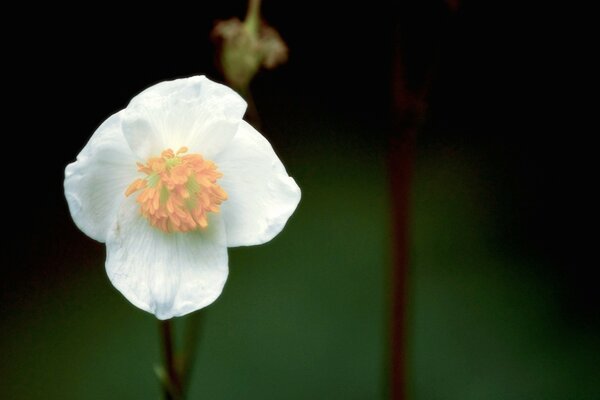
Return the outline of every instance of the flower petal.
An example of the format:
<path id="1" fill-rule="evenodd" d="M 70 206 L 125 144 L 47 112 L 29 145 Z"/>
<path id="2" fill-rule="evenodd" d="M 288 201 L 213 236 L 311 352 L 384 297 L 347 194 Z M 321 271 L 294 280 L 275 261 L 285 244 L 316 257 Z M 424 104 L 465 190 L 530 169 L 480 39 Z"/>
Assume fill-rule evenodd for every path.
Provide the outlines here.
<path id="1" fill-rule="evenodd" d="M 301 193 L 293 178 L 289 177 L 284 167 L 267 140 L 249 124 L 243 120 L 236 135 L 225 150 L 214 160 L 223 176 L 218 182 L 228 194 L 228 199 L 221 206 L 227 234 L 227 243 L 229 247 L 261 244 L 270 240 L 280 232 L 300 201 Z"/>
<path id="2" fill-rule="evenodd" d="M 125 198 L 125 191 L 128 185 L 139 176 L 135 163 L 135 159 L 121 131 L 121 121 L 122 111 L 108 118 L 97 130 L 78 156 L 76 161 L 66 167 L 64 184 L 65 194 L 73 220 L 78 227 L 86 234 L 97 241 L 104 242 L 112 225 L 117 217 L 119 206 Z"/>
<path id="3" fill-rule="evenodd" d="M 138 203 L 129 198 L 122 205 L 117 221 L 110 233 L 107 242 L 107 253 L 106 270 L 111 282 L 131 303 L 144 310 L 154 314 L 160 319 L 165 319 L 186 314 L 211 304 L 222 292 L 228 273 L 228 261 L 224 225 L 219 215 L 214 214 L 210 215 L 208 228 L 204 231 L 181 233 L 165 233 L 151 226 L 147 220 L 141 216 Z"/>
<path id="4" fill-rule="evenodd" d="M 125 136 L 132 150 L 142 159 L 159 155 L 166 147 L 175 150 L 185 146 L 193 153 L 197 152 L 209 159 L 214 158 L 234 136 L 246 108 L 246 102 L 235 92 L 226 86 L 213 82 L 202 76 L 195 76 L 189 78 L 163 82 L 148 88 L 133 99 L 128 106 L 123 125 Z"/>

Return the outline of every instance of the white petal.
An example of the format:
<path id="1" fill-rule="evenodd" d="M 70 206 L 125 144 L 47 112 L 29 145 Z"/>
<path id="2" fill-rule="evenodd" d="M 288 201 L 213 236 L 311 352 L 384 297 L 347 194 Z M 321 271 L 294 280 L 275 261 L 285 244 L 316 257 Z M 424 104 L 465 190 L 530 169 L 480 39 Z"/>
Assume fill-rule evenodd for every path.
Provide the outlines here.
<path id="1" fill-rule="evenodd" d="M 214 158 L 234 136 L 246 108 L 246 102 L 235 92 L 226 86 L 213 82 L 202 76 L 193 77 L 160 83 L 147 89 L 134 98 L 127 107 L 123 123 L 123 130 L 132 150 L 142 159 L 157 156 L 167 147 L 175 151 L 184 146 L 188 148 L 190 153 L 199 153 L 209 159 Z"/>
<path id="2" fill-rule="evenodd" d="M 138 204 L 132 199 L 128 198 L 122 205 L 118 219 L 107 240 L 107 255 L 106 268 L 109 278 L 115 287 L 134 305 L 155 315 L 160 319 L 165 319 L 186 314 L 211 304 L 222 292 L 228 273 L 228 261 L 224 227 L 220 215 L 212 214 L 209 219 L 209 227 L 204 231 L 181 233 L 165 233 L 153 227 L 140 213 Z"/>
<path id="3" fill-rule="evenodd" d="M 65 194 L 73 220 L 82 231 L 93 239 L 104 242 L 112 225 L 116 219 L 119 207 L 124 199 L 126 187 L 139 176 L 133 155 L 121 131 L 121 112 L 110 116 L 97 130 L 78 156 L 76 161 L 66 167 L 64 184 Z"/>
<path id="4" fill-rule="evenodd" d="M 243 121 L 236 135 L 225 150 L 214 160 L 223 175 L 219 182 L 228 195 L 228 199 L 222 204 L 221 208 L 227 234 L 228 247 L 262 244 L 270 240 L 280 232 L 300 201 L 300 190 L 293 178 L 289 177 L 284 167 L 267 140 L 251 126 Z"/>

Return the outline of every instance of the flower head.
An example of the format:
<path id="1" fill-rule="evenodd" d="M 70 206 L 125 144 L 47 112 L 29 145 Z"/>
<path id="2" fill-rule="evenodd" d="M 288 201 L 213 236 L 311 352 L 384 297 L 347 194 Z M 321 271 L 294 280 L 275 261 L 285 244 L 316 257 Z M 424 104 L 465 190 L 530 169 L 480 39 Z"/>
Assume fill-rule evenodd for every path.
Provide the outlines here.
<path id="1" fill-rule="evenodd" d="M 183 315 L 211 304 L 221 293 L 228 274 L 227 247 L 254 245 L 267 242 L 280 232 L 300 201 L 300 191 L 265 138 L 242 119 L 246 106 L 244 100 L 231 89 L 199 76 L 156 84 L 136 96 L 125 109 L 109 117 L 97 130 L 73 163 L 68 165 L 65 172 L 65 193 L 73 220 L 85 234 L 107 245 L 106 271 L 112 283 L 133 304 L 163 319 Z"/>

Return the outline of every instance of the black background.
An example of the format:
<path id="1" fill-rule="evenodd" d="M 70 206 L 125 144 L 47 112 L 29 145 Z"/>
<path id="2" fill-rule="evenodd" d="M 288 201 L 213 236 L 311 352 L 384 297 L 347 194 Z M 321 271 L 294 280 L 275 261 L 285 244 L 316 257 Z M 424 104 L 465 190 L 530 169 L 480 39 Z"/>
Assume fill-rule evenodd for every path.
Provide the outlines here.
<path id="1" fill-rule="evenodd" d="M 372 121 L 375 129 L 364 138 L 385 146 L 392 119 L 392 56 L 399 48 L 407 65 L 408 85 L 419 85 L 430 65 L 435 65 L 426 123 L 419 139 L 420 146 L 441 143 L 472 148 L 490 160 L 492 184 L 502 198 L 498 205 L 505 232 L 501 243 L 546 258 L 545 272 L 556 275 L 571 311 L 597 320 L 598 295 L 593 283 L 591 258 L 592 178 L 590 129 L 579 126 L 583 116 L 574 90 L 585 84 L 585 75 L 577 75 L 577 58 L 558 22 L 554 23 L 545 11 L 523 6 L 462 2 L 454 14 L 443 1 L 398 2 L 394 4 L 376 1 L 354 6 L 305 2 L 301 4 L 267 3 L 262 14 L 277 27 L 291 49 L 290 63 L 276 71 L 259 75 L 253 86 L 258 103 L 280 103 L 280 113 L 295 107 L 316 110 L 309 118 L 320 119 L 320 113 L 334 113 L 361 121 Z M 245 15 L 244 1 L 224 4 L 204 4 L 197 10 L 179 5 L 157 8 L 146 7 L 130 14 L 117 7 L 97 4 L 71 18 L 57 8 L 42 11 L 23 26 L 31 37 L 8 40 L 9 56 L 5 62 L 12 74 L 5 77 L 13 102 L 9 101 L 6 135 L 22 143 L 8 152 L 16 161 L 6 172 L 11 182 L 4 200 L 10 205 L 7 212 L 15 243 L 9 243 L 9 263 L 20 267 L 8 269 L 10 274 L 30 274 L 40 260 L 21 262 L 39 254 L 46 236 L 61 237 L 74 233 L 65 206 L 61 182 L 65 164 L 71 162 L 94 130 L 108 115 L 124 107 L 133 94 L 158 81 L 201 73 L 219 79 L 214 63 L 214 48 L 207 35 L 215 20 Z M 38 166 L 28 178 L 9 172 L 25 161 Z M 312 140 L 310 131 L 303 140 Z"/>

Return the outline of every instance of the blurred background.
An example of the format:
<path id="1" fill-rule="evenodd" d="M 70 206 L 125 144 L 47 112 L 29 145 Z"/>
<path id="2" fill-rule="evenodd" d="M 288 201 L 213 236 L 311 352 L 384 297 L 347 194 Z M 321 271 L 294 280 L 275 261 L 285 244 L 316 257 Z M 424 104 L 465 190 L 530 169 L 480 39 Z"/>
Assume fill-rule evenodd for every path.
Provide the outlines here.
<path id="1" fill-rule="evenodd" d="M 410 157 L 410 187 L 405 197 L 408 205 L 408 261 L 404 294 L 406 390 L 408 399 L 599 399 L 600 299 L 593 274 L 591 226 L 592 147 L 587 144 L 587 131 L 576 128 L 578 102 L 566 94 L 577 74 L 561 67 L 572 55 L 559 33 L 566 18 L 544 19 L 537 10 L 510 4 L 431 0 L 419 1 L 326 4 L 322 2 L 263 2 L 263 17 L 278 30 L 290 48 L 289 62 L 276 70 L 260 73 L 251 85 L 263 132 L 303 191 L 302 201 L 283 232 L 266 246 L 230 249 L 230 276 L 222 296 L 203 312 L 205 320 L 189 398 L 219 399 L 387 399 L 390 323 L 390 279 L 394 250 L 402 247 L 393 233 L 396 202 L 391 196 L 394 164 L 390 162 L 390 140 L 398 135 L 397 81 L 399 55 L 404 66 L 402 78 L 409 89 L 428 84 L 425 110 Z M 17 162 L 4 167 L 12 186 L 5 188 L 7 239 L 3 241 L 3 277 L 0 282 L 0 399 L 158 399 L 162 395 L 152 367 L 161 360 L 156 318 L 132 306 L 112 287 L 104 271 L 105 246 L 88 238 L 72 224 L 62 190 L 64 167 L 76 157 L 98 125 L 140 91 L 157 82 L 200 73 L 221 81 L 209 35 L 215 21 L 245 14 L 246 2 L 237 0 L 199 5 L 195 10 L 171 3 L 130 14 L 102 3 L 90 5 L 89 10 L 37 9 L 35 21 L 23 17 L 23 30 L 32 32 L 7 63 L 13 72 L 4 79 L 21 87 L 6 118 L 18 124 L 5 134 L 18 138 L 10 152 Z M 23 162 L 35 172 L 17 174 Z"/>

